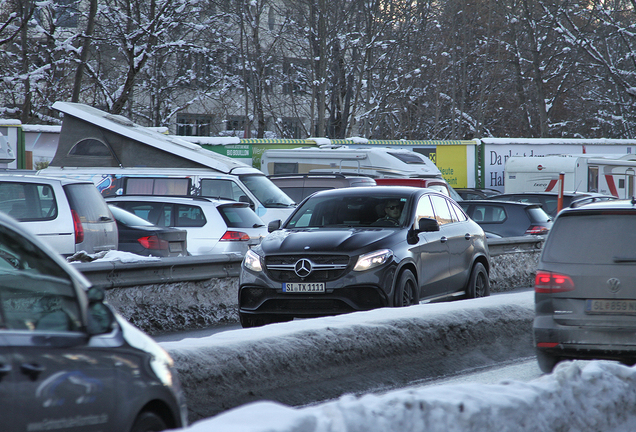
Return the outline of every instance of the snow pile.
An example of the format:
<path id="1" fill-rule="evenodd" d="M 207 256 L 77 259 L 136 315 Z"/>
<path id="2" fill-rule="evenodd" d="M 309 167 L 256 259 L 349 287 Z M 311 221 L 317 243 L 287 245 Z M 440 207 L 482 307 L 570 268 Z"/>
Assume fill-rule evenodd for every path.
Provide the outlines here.
<path id="1" fill-rule="evenodd" d="M 78 252 L 67 258 L 67 261 L 71 263 L 84 262 L 95 262 L 118 261 L 125 263 L 132 263 L 144 261 L 160 261 L 161 257 L 147 256 L 143 256 L 127 252 L 115 250 L 109 250 L 96 253 L 90 254 L 85 251 Z"/>
<path id="2" fill-rule="evenodd" d="M 383 395 L 343 396 L 337 400 L 311 407 L 295 408 L 272 402 L 257 402 L 227 412 L 210 419 L 200 421 L 185 429 L 189 432 L 415 432 L 453 432 L 484 431 L 513 432 L 570 431 L 574 432 L 599 431 L 627 432 L 636 430 L 636 370 L 613 362 L 597 361 L 576 361 L 559 364 L 553 373 L 527 383 L 509 381 L 494 385 L 462 384 L 395 391 Z"/>
<path id="3" fill-rule="evenodd" d="M 226 331 L 202 338 L 160 343 L 174 359 L 186 395 L 191 421 L 208 418 L 235 407 L 262 400 L 271 400 L 293 406 L 300 406 L 319 401 L 331 400 L 347 393 L 363 394 L 371 390 L 401 388 L 417 380 L 430 379 L 470 368 L 492 365 L 499 362 L 533 355 L 531 328 L 534 311 L 533 291 L 482 298 L 413 306 L 406 308 L 386 308 L 337 316 L 292 321 L 255 328 Z"/>

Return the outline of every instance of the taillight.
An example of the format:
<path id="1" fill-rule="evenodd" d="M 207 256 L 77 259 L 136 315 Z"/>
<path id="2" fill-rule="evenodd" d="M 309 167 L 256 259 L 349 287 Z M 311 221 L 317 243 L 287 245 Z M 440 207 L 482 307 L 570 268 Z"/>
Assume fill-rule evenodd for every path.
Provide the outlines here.
<path id="1" fill-rule="evenodd" d="M 82 224 L 79 216 L 75 210 L 71 210 L 74 225 L 75 243 L 77 244 L 82 243 L 84 239 L 84 232 Z"/>
<path id="2" fill-rule="evenodd" d="M 224 235 L 221 237 L 220 241 L 249 241 L 250 237 L 247 233 L 238 231 L 226 231 Z"/>
<path id="3" fill-rule="evenodd" d="M 550 231 L 547 227 L 539 225 L 531 225 L 525 232 L 526 235 L 543 235 L 548 233 Z"/>
<path id="4" fill-rule="evenodd" d="M 160 250 L 167 250 L 169 247 L 169 242 L 165 240 L 160 239 L 155 235 L 144 237 L 136 239 L 143 247 L 147 249 Z"/>
<path id="5" fill-rule="evenodd" d="M 535 293 L 555 293 L 573 291 L 575 288 L 573 281 L 569 276 L 551 272 L 541 271 L 537 271 L 535 278 Z"/>

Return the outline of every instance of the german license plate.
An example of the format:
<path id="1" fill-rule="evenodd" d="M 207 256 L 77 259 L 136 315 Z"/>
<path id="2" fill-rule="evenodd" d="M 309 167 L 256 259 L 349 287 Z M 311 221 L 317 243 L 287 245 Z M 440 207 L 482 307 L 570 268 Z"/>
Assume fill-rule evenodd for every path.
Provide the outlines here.
<path id="1" fill-rule="evenodd" d="M 325 283 L 283 283 L 282 288 L 283 292 L 292 293 L 320 293 L 325 292 Z"/>
<path id="2" fill-rule="evenodd" d="M 174 242 L 170 242 L 169 244 L 169 248 L 170 252 L 182 252 L 182 247 L 181 243 Z"/>
<path id="3" fill-rule="evenodd" d="M 595 299 L 595 300 L 586 300 L 586 312 L 592 314 L 619 314 L 636 315 L 636 300 L 611 300 Z"/>

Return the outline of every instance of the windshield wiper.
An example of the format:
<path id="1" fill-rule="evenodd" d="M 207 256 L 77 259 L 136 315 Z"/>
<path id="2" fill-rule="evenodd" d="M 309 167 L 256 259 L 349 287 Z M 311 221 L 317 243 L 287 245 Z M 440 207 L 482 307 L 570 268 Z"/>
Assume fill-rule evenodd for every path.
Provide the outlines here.
<path id="1" fill-rule="evenodd" d="M 267 202 L 266 205 L 266 207 L 291 207 L 296 205 L 295 203 L 289 204 L 282 203 L 278 202 Z"/>
<path id="2" fill-rule="evenodd" d="M 620 257 L 617 256 L 613 257 L 613 262 L 618 263 L 631 263 L 636 262 L 636 257 Z"/>

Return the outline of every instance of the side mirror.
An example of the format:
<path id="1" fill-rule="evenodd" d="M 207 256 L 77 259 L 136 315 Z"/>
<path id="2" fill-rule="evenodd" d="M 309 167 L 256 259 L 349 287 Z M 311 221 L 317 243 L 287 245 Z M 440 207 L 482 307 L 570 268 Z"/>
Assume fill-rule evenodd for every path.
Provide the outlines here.
<path id="1" fill-rule="evenodd" d="M 280 229 L 282 223 L 281 220 L 274 220 L 268 223 L 268 232 L 270 233 L 279 229 Z"/>
<path id="2" fill-rule="evenodd" d="M 430 232 L 439 231 L 440 229 L 439 224 L 436 219 L 428 218 L 421 218 L 418 222 L 418 226 L 417 231 L 422 232 Z"/>
<path id="3" fill-rule="evenodd" d="M 105 292 L 102 288 L 92 287 L 88 290 L 87 294 L 89 302 L 88 309 L 88 331 L 89 335 L 95 335 L 109 333 L 112 329 L 115 322 L 115 317 L 111 309 L 104 303 L 105 297 Z"/>

